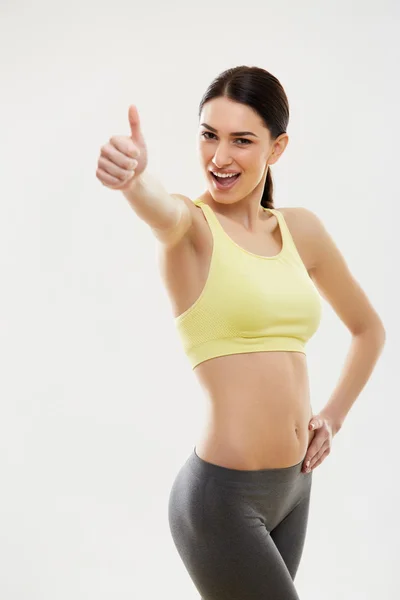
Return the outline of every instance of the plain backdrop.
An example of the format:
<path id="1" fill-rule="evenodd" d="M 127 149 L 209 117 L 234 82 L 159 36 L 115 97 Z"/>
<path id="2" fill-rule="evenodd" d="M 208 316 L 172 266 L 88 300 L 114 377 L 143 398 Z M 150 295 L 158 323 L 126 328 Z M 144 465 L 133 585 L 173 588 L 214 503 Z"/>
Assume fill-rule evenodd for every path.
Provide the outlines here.
<path id="1" fill-rule="evenodd" d="M 138 218 L 121 193 L 104 188 L 95 176 L 100 148 L 114 134 L 129 134 L 128 107 L 137 105 L 149 151 L 149 169 L 169 191 L 197 198 L 206 188 L 196 152 L 199 100 L 213 78 L 227 68 L 243 64 L 263 67 L 276 76 L 285 88 L 290 103 L 289 146 L 273 170 L 276 207 L 303 206 L 319 215 L 385 324 L 388 340 L 373 375 L 353 406 L 333 444 L 331 455 L 315 470 L 306 545 L 295 582 L 300 598 L 310 600 L 398 598 L 399 472 L 399 297 L 396 278 L 399 272 L 399 110 L 400 10 L 398 1 L 282 1 L 214 2 L 42 1 L 0 1 L 1 132 L 0 168 L 1 178 L 0 253 L 1 276 L 0 479 L 0 597 L 9 600 L 110 600 L 145 599 L 197 600 L 199 596 L 172 542 L 167 519 L 168 496 L 175 476 L 191 452 L 204 426 L 206 400 L 179 342 L 172 316 L 172 309 L 158 271 L 157 244 L 148 226 Z M 307 346 L 313 412 L 323 408 L 336 384 L 350 344 L 350 334 L 325 300 L 321 327 Z"/>

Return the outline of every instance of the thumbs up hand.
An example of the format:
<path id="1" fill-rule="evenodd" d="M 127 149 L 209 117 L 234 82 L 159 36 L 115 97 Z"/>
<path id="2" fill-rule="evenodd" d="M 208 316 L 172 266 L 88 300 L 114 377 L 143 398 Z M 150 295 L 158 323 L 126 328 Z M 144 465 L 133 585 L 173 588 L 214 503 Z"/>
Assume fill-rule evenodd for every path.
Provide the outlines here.
<path id="1" fill-rule="evenodd" d="M 139 175 L 146 169 L 148 161 L 147 150 L 143 135 L 140 126 L 140 121 L 137 109 L 135 105 L 130 105 L 128 115 L 131 133 L 129 136 L 112 136 L 107 144 L 101 147 L 101 151 L 96 172 L 96 176 L 102 184 L 112 189 L 121 190 L 126 190 L 134 186 Z"/>

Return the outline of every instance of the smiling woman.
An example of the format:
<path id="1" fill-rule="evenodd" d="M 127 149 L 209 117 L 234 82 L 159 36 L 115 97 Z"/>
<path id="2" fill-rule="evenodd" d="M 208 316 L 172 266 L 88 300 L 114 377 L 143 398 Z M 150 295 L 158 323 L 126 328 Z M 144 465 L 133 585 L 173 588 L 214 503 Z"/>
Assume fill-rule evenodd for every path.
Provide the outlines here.
<path id="1" fill-rule="evenodd" d="M 353 311 L 338 298 L 341 285 L 333 272 L 340 272 L 340 282 L 347 282 L 345 293 L 363 319 L 363 327 L 382 332 L 381 322 L 361 290 L 350 294 L 357 286 L 346 270 L 341 257 L 319 220 L 307 209 L 274 208 L 270 166 L 279 160 L 288 145 L 289 104 L 278 79 L 263 69 L 245 66 L 226 70 L 211 83 L 200 103 L 198 153 L 208 187 L 194 202 L 186 200 L 192 223 L 182 241 L 164 254 L 165 282 L 176 307 L 175 322 L 186 354 L 204 390 L 208 403 L 208 419 L 204 432 L 174 481 L 169 498 L 169 522 L 175 545 L 202 598 L 209 600 L 221 598 L 258 600 L 269 597 L 279 600 L 299 599 L 293 583 L 301 558 L 306 535 L 313 469 L 328 456 L 334 434 L 340 429 L 348 406 L 330 406 L 315 417 L 311 408 L 305 346 L 320 326 L 322 304 L 316 282 L 336 281 L 323 289 L 334 307 L 340 302 L 339 315 Z M 381 349 L 383 337 L 376 335 L 369 356 L 375 361 Z M 358 380 L 365 383 L 371 366 L 370 358 Z M 349 318 L 349 329 L 357 323 Z"/>
<path id="2" fill-rule="evenodd" d="M 208 411 L 206 427 L 174 480 L 169 497 L 168 516 L 172 538 L 186 568 L 203 600 L 261 600 L 299 600 L 294 584 L 306 537 L 313 471 L 330 453 L 333 438 L 341 428 L 346 415 L 366 382 L 383 347 L 385 336 L 382 322 L 348 268 L 346 262 L 318 217 L 306 208 L 275 208 L 270 167 L 280 159 L 288 144 L 289 103 L 281 83 L 269 71 L 256 67 L 241 66 L 224 71 L 212 82 L 200 102 L 199 115 L 198 155 L 205 179 L 205 191 L 193 200 L 181 194 L 168 194 L 161 184 L 147 173 L 147 150 L 135 106 L 129 107 L 130 136 L 114 136 L 102 149 L 97 176 L 107 187 L 122 190 L 137 215 L 147 223 L 159 242 L 161 271 L 173 308 L 176 327 L 190 365 L 203 389 Z M 308 343 L 319 327 L 322 311 L 321 294 L 329 302 L 352 335 L 352 343 L 341 378 L 329 402 L 318 415 L 312 413 L 306 355 Z"/>

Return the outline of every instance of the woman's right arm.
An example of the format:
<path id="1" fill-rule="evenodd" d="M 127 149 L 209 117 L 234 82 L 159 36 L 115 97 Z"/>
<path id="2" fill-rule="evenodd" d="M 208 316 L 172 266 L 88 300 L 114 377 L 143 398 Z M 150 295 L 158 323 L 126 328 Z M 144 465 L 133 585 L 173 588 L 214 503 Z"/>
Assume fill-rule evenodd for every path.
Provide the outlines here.
<path id="1" fill-rule="evenodd" d="M 147 172 L 147 150 L 143 135 L 141 131 L 138 113 L 135 106 L 131 105 L 129 109 L 129 119 L 131 130 L 131 136 L 113 136 L 101 149 L 96 176 L 105 186 L 122 192 L 137 215 L 148 224 L 159 241 L 167 245 L 175 245 L 191 228 L 195 211 L 195 207 L 191 200 L 185 196 L 178 194 L 169 194 L 157 178 Z"/>

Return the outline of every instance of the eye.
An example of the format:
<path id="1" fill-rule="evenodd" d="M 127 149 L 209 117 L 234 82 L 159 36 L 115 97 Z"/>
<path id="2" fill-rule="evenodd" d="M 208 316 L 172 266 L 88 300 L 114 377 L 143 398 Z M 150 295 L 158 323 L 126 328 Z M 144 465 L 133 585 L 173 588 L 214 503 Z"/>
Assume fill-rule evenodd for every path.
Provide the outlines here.
<path id="1" fill-rule="evenodd" d="M 206 139 L 211 139 L 206 137 L 204 136 L 211 135 L 209 136 L 215 135 L 209 132 L 206 131 L 202 133 L 201 136 L 202 136 Z"/>
<path id="2" fill-rule="evenodd" d="M 235 142 L 240 140 L 241 141 L 245 143 L 243 144 L 238 144 L 241 145 L 247 145 L 252 144 L 252 141 L 251 141 L 246 138 L 236 138 Z M 201 135 L 207 140 L 211 138 L 204 137 L 208 135 L 212 136 L 216 137 L 215 136 L 213 133 L 209 132 L 206 131 L 201 134 Z"/>

